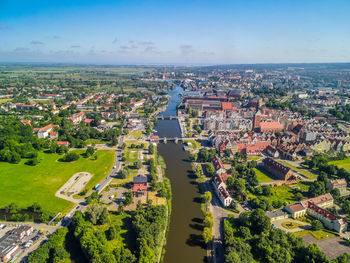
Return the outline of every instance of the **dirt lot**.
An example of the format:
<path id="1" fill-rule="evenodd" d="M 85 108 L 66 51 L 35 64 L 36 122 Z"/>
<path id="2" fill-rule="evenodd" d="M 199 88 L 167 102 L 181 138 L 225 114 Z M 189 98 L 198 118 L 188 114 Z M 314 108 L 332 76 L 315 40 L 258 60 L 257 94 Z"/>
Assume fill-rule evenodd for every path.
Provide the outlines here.
<path id="1" fill-rule="evenodd" d="M 330 259 L 334 259 L 340 255 L 344 253 L 350 253 L 350 247 L 348 243 L 344 240 L 338 237 L 334 237 L 322 240 L 317 240 L 313 237 L 311 235 L 307 235 L 303 237 L 303 239 L 306 245 L 308 245 L 312 243 L 317 243 L 320 248 Z"/>

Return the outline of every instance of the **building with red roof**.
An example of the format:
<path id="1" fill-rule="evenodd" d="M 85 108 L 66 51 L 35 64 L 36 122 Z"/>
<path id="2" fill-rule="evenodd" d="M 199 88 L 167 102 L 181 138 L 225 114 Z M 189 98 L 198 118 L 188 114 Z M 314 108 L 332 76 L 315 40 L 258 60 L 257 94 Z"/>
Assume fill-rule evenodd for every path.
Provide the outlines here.
<path id="1" fill-rule="evenodd" d="M 139 175 L 133 178 L 133 189 L 132 187 L 133 195 L 136 197 L 144 196 L 147 195 L 147 177 L 145 176 Z"/>
<path id="2" fill-rule="evenodd" d="M 65 146 L 69 147 L 69 142 L 67 141 L 57 141 L 56 145 L 57 144 L 59 146 Z"/>

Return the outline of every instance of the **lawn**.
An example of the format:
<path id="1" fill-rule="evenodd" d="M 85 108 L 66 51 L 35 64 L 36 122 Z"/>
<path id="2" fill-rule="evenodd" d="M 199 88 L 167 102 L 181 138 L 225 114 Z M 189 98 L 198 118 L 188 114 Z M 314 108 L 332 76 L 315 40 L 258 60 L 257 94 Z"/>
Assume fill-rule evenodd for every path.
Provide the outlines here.
<path id="1" fill-rule="evenodd" d="M 287 185 L 284 185 L 280 186 L 273 186 L 271 189 L 271 195 L 267 197 L 270 202 L 276 202 L 281 201 L 282 203 L 291 204 L 297 202 L 293 193 L 293 189 Z M 248 197 L 249 199 L 253 199 L 258 197 L 250 192 L 248 192 Z"/>
<path id="2" fill-rule="evenodd" d="M 282 163 L 286 166 L 294 170 L 307 177 L 307 178 L 312 180 L 317 179 L 318 175 L 309 171 L 309 170 L 305 168 L 301 168 L 294 166 L 289 163 L 284 161 L 279 161 Z"/>
<path id="3" fill-rule="evenodd" d="M 152 200 L 152 204 L 155 205 L 166 205 L 167 203 L 166 199 L 161 197 L 159 197 L 157 196 L 157 192 L 153 192 L 149 191 L 148 194 L 148 200 Z"/>
<path id="4" fill-rule="evenodd" d="M 308 230 L 304 230 L 296 232 L 292 233 L 297 237 L 300 237 L 305 236 L 310 234 L 311 235 L 318 240 L 321 240 L 329 238 L 334 236 L 334 234 L 321 230 L 316 231 Z"/>
<path id="5" fill-rule="evenodd" d="M 87 140 L 86 141 L 87 145 L 98 144 L 105 144 L 109 142 L 107 141 L 103 141 L 99 139 L 89 139 Z"/>
<path id="6" fill-rule="evenodd" d="M 133 163 L 137 161 L 138 159 L 138 149 L 133 149 L 135 150 L 126 150 L 123 155 L 124 158 L 125 156 L 125 162 Z"/>
<path id="7" fill-rule="evenodd" d="M 350 171 L 350 158 L 346 158 L 348 159 L 333 161 L 328 163 L 328 164 L 332 164 L 338 166 L 339 168 L 343 168 L 349 171 Z"/>
<path id="8" fill-rule="evenodd" d="M 129 138 L 136 139 L 143 138 L 144 136 L 142 131 L 140 130 L 134 130 L 130 132 L 127 136 Z"/>
<path id="9" fill-rule="evenodd" d="M 271 202 L 275 201 L 279 201 L 279 200 L 283 203 L 291 204 L 297 201 L 294 196 L 293 191 L 294 190 L 287 185 L 281 185 L 283 186 L 278 186 L 272 187 L 272 194 L 269 198 Z"/>
<path id="10" fill-rule="evenodd" d="M 275 181 L 275 179 L 271 178 L 269 175 L 264 169 L 260 168 L 254 168 L 255 173 L 257 177 L 259 183 L 267 182 L 271 181 Z"/>
<path id="11" fill-rule="evenodd" d="M 42 161 L 36 166 L 28 166 L 23 163 L 27 160 L 23 160 L 18 164 L 11 164 L 0 161 L 0 178 L 1 184 L 0 193 L 1 207 L 4 207 L 13 202 L 22 208 L 26 208 L 36 202 L 40 204 L 44 210 L 56 213 L 62 211 L 67 212 L 73 205 L 67 201 L 54 196 L 55 194 L 62 185 L 75 173 L 84 171 L 92 173 L 94 175 L 86 186 L 89 190 L 109 174 L 114 163 L 115 155 L 115 151 L 97 151 L 98 159 L 94 160 L 82 157 L 77 161 L 70 163 L 59 162 L 58 159 L 63 157 L 57 154 L 53 154 L 39 153 L 39 158 Z M 73 152 L 81 153 L 85 151 L 78 150 Z"/>

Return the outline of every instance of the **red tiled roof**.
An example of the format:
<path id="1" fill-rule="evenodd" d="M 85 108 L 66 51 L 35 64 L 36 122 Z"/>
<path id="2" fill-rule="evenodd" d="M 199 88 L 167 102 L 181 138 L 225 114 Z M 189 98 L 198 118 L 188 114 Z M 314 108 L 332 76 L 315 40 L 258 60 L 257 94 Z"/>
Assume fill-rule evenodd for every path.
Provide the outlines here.
<path id="1" fill-rule="evenodd" d="M 306 209 L 301 205 L 302 204 L 297 203 L 298 204 L 294 204 L 287 206 L 294 212 L 296 212 L 301 211 Z"/>
<path id="2" fill-rule="evenodd" d="M 334 180 L 331 180 L 330 183 L 334 186 L 343 185 L 347 185 L 347 183 L 345 179 L 338 179 Z"/>
<path id="3" fill-rule="evenodd" d="M 57 145 L 69 145 L 69 142 L 67 141 L 57 141 Z"/>

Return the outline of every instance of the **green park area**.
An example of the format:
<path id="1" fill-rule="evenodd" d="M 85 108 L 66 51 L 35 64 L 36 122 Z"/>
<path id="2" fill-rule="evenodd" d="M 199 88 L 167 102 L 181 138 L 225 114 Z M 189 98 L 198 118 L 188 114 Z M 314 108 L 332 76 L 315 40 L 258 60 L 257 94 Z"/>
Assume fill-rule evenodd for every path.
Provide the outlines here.
<path id="1" fill-rule="evenodd" d="M 350 171 L 350 158 L 345 158 L 347 159 L 334 161 L 329 162 L 330 166 L 332 164 L 338 166 L 338 168 L 343 168 L 347 170 L 348 171 Z"/>
<path id="2" fill-rule="evenodd" d="M 143 132 L 140 130 L 134 130 L 130 132 L 127 136 L 128 138 L 135 139 L 139 139 L 144 137 Z"/>
<path id="3" fill-rule="evenodd" d="M 55 194 L 59 189 L 73 174 L 84 171 L 92 173 L 94 175 L 87 184 L 85 188 L 90 189 L 109 174 L 113 166 L 115 158 L 115 151 L 109 151 L 101 150 L 97 152 L 97 159 L 80 157 L 77 161 L 71 162 L 60 162 L 61 155 L 40 152 L 38 158 L 41 162 L 35 166 L 24 165 L 27 160 L 23 160 L 18 164 L 13 164 L 0 162 L 0 174 L 1 188 L 0 193 L 1 207 L 5 207 L 11 203 L 15 203 L 21 208 L 26 208 L 37 202 L 42 206 L 43 210 L 55 213 L 65 211 L 66 212 L 72 207 L 71 203 L 55 196 Z M 84 152 L 82 149 L 73 151 L 79 154 Z"/>
<path id="4" fill-rule="evenodd" d="M 303 231 L 294 232 L 293 234 L 297 237 L 304 237 L 302 236 L 310 235 L 314 237 L 315 239 L 320 240 L 321 240 L 333 237 L 334 235 L 333 233 L 327 232 L 323 230 L 311 231 L 313 230 L 301 230 Z"/>

